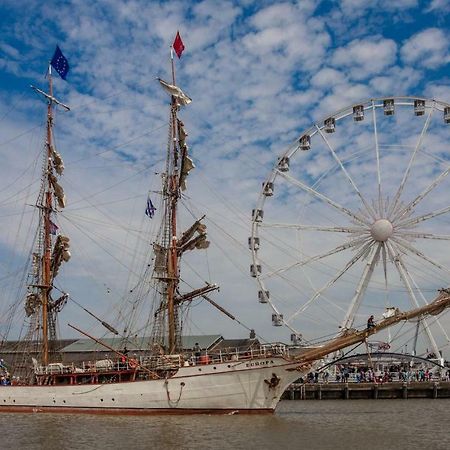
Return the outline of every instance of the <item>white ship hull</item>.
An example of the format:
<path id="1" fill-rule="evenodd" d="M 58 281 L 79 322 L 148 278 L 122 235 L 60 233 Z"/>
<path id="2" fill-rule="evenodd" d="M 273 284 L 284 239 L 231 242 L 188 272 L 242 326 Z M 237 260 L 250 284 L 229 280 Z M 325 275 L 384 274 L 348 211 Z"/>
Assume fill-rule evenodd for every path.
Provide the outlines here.
<path id="1" fill-rule="evenodd" d="M 175 375 L 167 380 L 163 379 L 103 384 L 35 386 L 8 386 L 0 387 L 0 411 L 63 412 L 82 412 L 120 414 L 185 413 L 273 412 L 285 389 L 294 381 L 304 374 L 295 370 L 296 364 L 279 356 L 241 361 L 230 361 L 216 364 L 181 367 Z M 275 386 L 271 385 L 271 380 L 276 380 Z"/>

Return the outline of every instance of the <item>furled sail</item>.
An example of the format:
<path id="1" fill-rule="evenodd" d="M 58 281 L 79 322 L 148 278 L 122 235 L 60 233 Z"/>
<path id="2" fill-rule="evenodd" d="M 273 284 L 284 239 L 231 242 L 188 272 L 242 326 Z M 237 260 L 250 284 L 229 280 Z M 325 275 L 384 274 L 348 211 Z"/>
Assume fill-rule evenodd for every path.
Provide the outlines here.
<path id="1" fill-rule="evenodd" d="M 178 105 L 183 106 L 187 105 L 192 102 L 192 99 L 188 96 L 177 86 L 170 84 L 159 78 L 158 79 L 158 80 L 163 88 L 167 93 L 175 98 L 178 104 Z"/>
<path id="2" fill-rule="evenodd" d="M 178 139 L 180 147 L 184 147 L 185 145 L 185 141 L 188 134 L 185 129 L 184 124 L 180 119 L 177 119 L 178 137 Z"/>
<path id="3" fill-rule="evenodd" d="M 193 161 L 189 155 L 189 148 L 186 143 L 186 138 L 188 135 L 181 120 L 177 119 L 178 139 L 179 146 L 181 153 L 181 160 L 180 177 L 179 184 L 182 191 L 186 190 L 186 179 L 190 171 L 195 168 Z"/>
<path id="4" fill-rule="evenodd" d="M 182 235 L 178 243 L 178 250 L 180 254 L 186 251 L 196 249 L 205 249 L 209 247 L 210 242 L 207 240 L 206 225 L 202 224 L 201 221 L 203 219 L 199 219 Z M 197 236 L 193 236 L 197 233 Z"/>
<path id="5" fill-rule="evenodd" d="M 183 151 L 182 162 L 180 173 L 180 182 L 179 180 L 181 190 L 185 191 L 186 189 L 186 179 L 190 171 L 195 168 L 195 166 L 193 160 L 189 157 L 188 152 L 188 148 L 189 147 L 185 146 L 185 151 Z"/>
<path id="6" fill-rule="evenodd" d="M 62 175 L 63 171 L 65 167 L 63 162 L 62 157 L 53 147 L 50 147 L 50 151 L 52 159 L 53 166 L 58 175 Z"/>
<path id="7" fill-rule="evenodd" d="M 58 206 L 63 209 L 66 205 L 66 200 L 64 192 L 62 187 L 61 186 L 57 181 L 56 177 L 50 173 L 49 178 L 51 183 L 57 200 L 58 202 Z"/>
<path id="8" fill-rule="evenodd" d="M 25 304 L 25 310 L 27 317 L 29 317 L 34 314 L 39 307 L 41 303 L 38 294 L 29 292 L 26 297 Z"/>
<path id="9" fill-rule="evenodd" d="M 69 242 L 70 240 L 67 236 L 59 235 L 56 240 L 53 250 L 51 260 L 51 267 L 53 278 L 57 275 L 59 268 L 64 260 L 64 262 L 68 262 L 71 256 L 69 249 L 70 245 Z"/>
<path id="10" fill-rule="evenodd" d="M 184 246 L 180 248 L 181 252 L 197 249 L 206 249 L 209 247 L 210 243 L 207 239 L 206 233 L 198 236 L 187 242 Z"/>

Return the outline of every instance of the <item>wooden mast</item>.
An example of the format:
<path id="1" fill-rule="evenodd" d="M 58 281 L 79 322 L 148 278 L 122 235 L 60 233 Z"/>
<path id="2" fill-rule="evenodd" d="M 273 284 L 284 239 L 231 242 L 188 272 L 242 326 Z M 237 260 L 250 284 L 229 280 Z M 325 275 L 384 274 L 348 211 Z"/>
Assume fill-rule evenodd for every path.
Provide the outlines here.
<path id="1" fill-rule="evenodd" d="M 48 74 L 49 84 L 49 97 L 47 110 L 46 141 L 46 163 L 44 166 L 44 175 L 47 179 L 44 203 L 43 207 L 44 227 L 44 244 L 42 264 L 42 283 L 41 290 L 42 312 L 42 360 L 44 365 L 48 365 L 49 361 L 48 314 L 49 296 L 51 288 L 51 253 L 50 216 L 52 209 L 52 193 L 50 188 L 51 162 L 52 135 L 53 115 L 53 91 L 51 71 L 51 65 L 49 64 Z"/>
<path id="2" fill-rule="evenodd" d="M 42 336 L 41 350 L 42 356 L 42 363 L 47 366 L 49 362 L 49 334 L 50 336 L 49 324 L 51 319 L 49 315 L 51 298 L 50 297 L 50 292 L 52 288 L 52 271 L 51 267 L 52 251 L 52 244 L 51 233 L 52 229 L 51 216 L 53 209 L 52 179 L 53 175 L 52 159 L 53 147 L 53 135 L 52 131 L 53 123 L 53 103 L 58 104 L 67 110 L 71 110 L 68 106 L 58 101 L 53 95 L 53 87 L 51 71 L 51 64 L 49 64 L 48 72 L 49 88 L 47 93 L 33 86 L 30 87 L 41 95 L 45 97 L 48 103 L 47 111 L 45 161 L 43 165 L 42 182 L 43 180 L 43 196 L 37 204 L 41 211 L 41 227 L 42 245 L 40 262 L 41 266 L 40 276 L 38 283 L 35 287 L 40 291 L 39 299 L 41 304 Z"/>
<path id="3" fill-rule="evenodd" d="M 206 234 L 204 229 L 200 229 L 200 220 L 177 240 L 177 209 L 181 191 L 185 189 L 185 179 L 188 173 L 194 166 L 187 153 L 188 149 L 184 141 L 186 134 L 182 125 L 177 116 L 180 106 L 190 103 L 190 99 L 176 86 L 174 55 L 174 48 L 172 44 L 171 49 L 171 64 L 172 86 L 160 80 L 163 85 L 167 85 L 171 94 L 171 104 L 169 137 L 166 168 L 167 174 L 164 186 L 165 193 L 165 230 L 167 254 L 166 258 L 167 270 L 165 300 L 160 306 L 158 312 L 162 312 L 167 308 L 168 353 L 173 354 L 179 351 L 181 332 L 181 322 L 178 312 L 181 303 L 191 301 L 193 298 L 219 288 L 218 286 L 208 284 L 204 287 L 182 296 L 178 291 L 180 279 L 180 259 L 182 254 L 186 249 L 205 248 L 210 244 L 206 240 Z M 200 234 L 195 238 L 191 239 L 196 232 Z M 189 167 L 187 170 L 185 164 Z"/>
<path id="4" fill-rule="evenodd" d="M 168 354 L 175 353 L 177 342 L 177 318 L 175 310 L 175 296 L 179 281 L 178 255 L 177 252 L 177 206 L 179 194 L 178 175 L 178 155 L 176 130 L 177 110 L 178 106 L 175 97 L 171 96 L 171 130 L 170 135 L 171 139 L 172 163 L 170 166 L 169 183 L 169 202 L 170 216 L 169 223 L 170 231 L 169 236 L 168 269 L 168 288 L 167 297 L 168 319 Z M 172 84 L 176 85 L 173 51 L 171 47 L 171 56 Z"/>

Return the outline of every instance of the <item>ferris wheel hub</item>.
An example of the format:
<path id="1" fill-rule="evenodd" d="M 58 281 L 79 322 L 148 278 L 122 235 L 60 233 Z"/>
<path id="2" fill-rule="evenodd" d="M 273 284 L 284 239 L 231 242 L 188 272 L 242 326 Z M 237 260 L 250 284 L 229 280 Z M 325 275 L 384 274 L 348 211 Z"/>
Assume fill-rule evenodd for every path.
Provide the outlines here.
<path id="1" fill-rule="evenodd" d="M 389 220 L 385 219 L 379 219 L 373 223 L 370 229 L 371 234 L 374 240 L 380 242 L 384 242 L 388 240 L 392 236 L 393 232 L 393 225 Z"/>

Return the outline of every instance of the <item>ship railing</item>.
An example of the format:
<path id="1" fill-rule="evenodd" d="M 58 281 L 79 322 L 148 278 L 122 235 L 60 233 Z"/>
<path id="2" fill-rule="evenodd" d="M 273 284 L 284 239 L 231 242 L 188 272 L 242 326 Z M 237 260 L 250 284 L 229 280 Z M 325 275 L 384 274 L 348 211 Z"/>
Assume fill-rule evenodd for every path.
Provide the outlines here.
<path id="1" fill-rule="evenodd" d="M 63 374 L 86 373 L 98 373 L 114 371 L 131 370 L 137 366 L 136 359 L 131 359 L 124 362 L 120 360 L 102 359 L 104 360 L 83 361 L 77 364 L 73 363 L 64 366 L 62 363 L 53 363 L 46 366 L 41 366 L 36 370 L 36 374 L 41 375 Z"/>
<path id="2" fill-rule="evenodd" d="M 67 374 L 76 372 L 82 370 L 77 367 L 72 363 L 68 365 L 61 363 L 51 363 L 46 366 L 38 366 L 34 372 L 38 375 L 46 375 L 63 374 Z"/>
<path id="3" fill-rule="evenodd" d="M 274 344 L 264 344 L 260 346 L 244 349 L 236 347 L 232 347 L 216 350 L 203 350 L 198 358 L 194 353 L 171 355 L 161 355 L 141 356 L 127 359 L 126 361 L 120 360 L 105 359 L 81 362 L 76 365 L 73 363 L 66 365 L 62 363 L 52 363 L 46 366 L 38 366 L 34 372 L 38 375 L 45 375 L 93 372 L 99 373 L 114 370 L 130 370 L 138 366 L 156 370 L 158 369 L 163 370 L 179 368 L 184 365 L 204 365 L 221 363 L 231 361 L 238 361 L 277 356 L 289 357 L 289 350 L 287 346 L 283 344 L 278 343 Z"/>
<path id="4" fill-rule="evenodd" d="M 180 354 L 174 355 L 165 355 L 147 356 L 143 356 L 139 357 L 139 366 L 155 370 L 162 369 L 160 370 L 173 369 L 178 368 L 183 365 L 185 360 L 184 356 Z"/>
<path id="5" fill-rule="evenodd" d="M 159 369 L 165 369 L 176 368 L 181 366 L 183 362 L 183 357 L 180 353 L 176 355 L 161 355 L 157 357 L 156 362 L 156 368 Z"/>
<path id="6" fill-rule="evenodd" d="M 195 356 L 195 352 L 186 356 L 186 362 L 191 365 L 203 365 L 221 363 L 231 361 L 237 361 L 271 357 L 272 356 L 289 356 L 289 352 L 287 346 L 283 344 L 266 344 L 258 347 L 245 349 L 239 348 L 226 348 L 214 351 L 214 350 L 206 351 L 201 352 L 200 356 Z"/>

